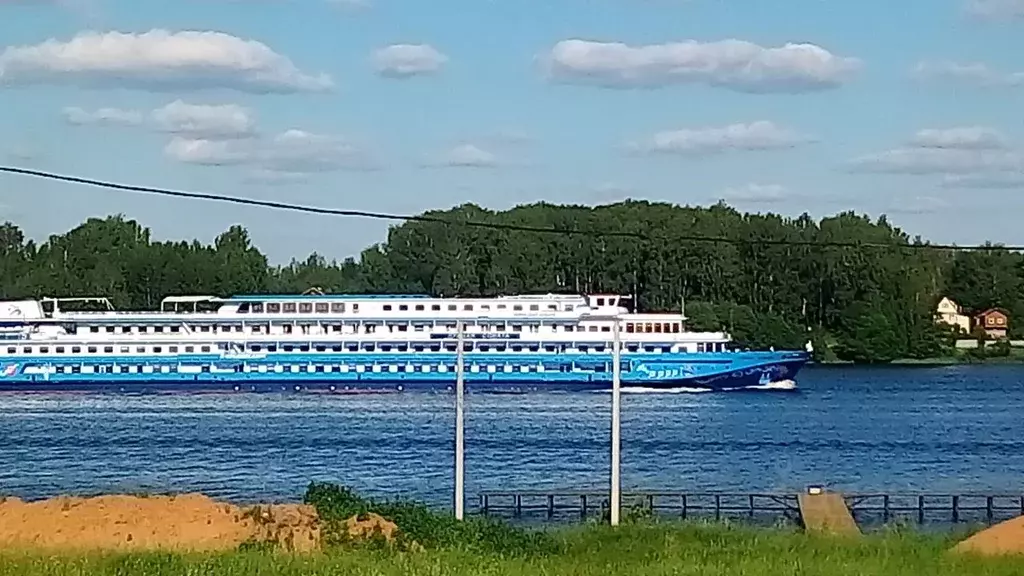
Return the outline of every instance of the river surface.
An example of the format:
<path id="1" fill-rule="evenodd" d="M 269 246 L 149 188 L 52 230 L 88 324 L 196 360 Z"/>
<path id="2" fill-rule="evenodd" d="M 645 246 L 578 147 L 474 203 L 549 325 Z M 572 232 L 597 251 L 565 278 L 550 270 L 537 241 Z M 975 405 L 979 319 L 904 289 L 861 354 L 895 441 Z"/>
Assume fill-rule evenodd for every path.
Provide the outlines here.
<path id="1" fill-rule="evenodd" d="M 798 379 L 799 392 L 624 394 L 622 413 L 622 488 L 706 491 L 794 491 L 818 482 L 845 491 L 1024 492 L 1024 366 L 952 366 L 932 368 L 805 368 Z M 376 496 L 411 496 L 437 504 L 449 503 L 453 485 L 454 397 L 449 394 L 408 394 L 351 396 L 244 394 L 159 396 L 0 395 L 0 493 L 34 499 L 62 493 L 88 494 L 112 491 L 200 491 L 229 500 L 299 500 L 309 480 L 337 481 Z M 482 490 L 541 489 L 606 489 L 608 481 L 611 394 L 468 395 L 466 402 L 466 493 L 470 499 Z"/>

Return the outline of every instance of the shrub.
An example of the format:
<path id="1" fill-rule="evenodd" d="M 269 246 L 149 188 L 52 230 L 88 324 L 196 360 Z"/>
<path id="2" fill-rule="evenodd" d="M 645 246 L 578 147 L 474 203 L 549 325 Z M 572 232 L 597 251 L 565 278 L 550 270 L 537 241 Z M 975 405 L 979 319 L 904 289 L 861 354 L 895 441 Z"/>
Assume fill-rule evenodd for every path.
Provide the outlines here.
<path id="1" fill-rule="evenodd" d="M 404 539 L 415 542 L 427 549 L 442 548 L 491 553 L 507 556 L 540 555 L 558 552 L 559 544 L 548 533 L 516 527 L 496 519 L 472 516 L 462 521 L 456 520 L 453 516 L 433 510 L 423 503 L 410 500 L 388 500 L 378 501 L 360 496 L 349 488 L 330 483 L 313 482 L 308 486 L 303 502 L 315 507 L 321 520 L 325 542 L 338 544 L 347 540 L 342 525 L 349 518 L 369 513 L 375 513 L 396 524 Z"/>

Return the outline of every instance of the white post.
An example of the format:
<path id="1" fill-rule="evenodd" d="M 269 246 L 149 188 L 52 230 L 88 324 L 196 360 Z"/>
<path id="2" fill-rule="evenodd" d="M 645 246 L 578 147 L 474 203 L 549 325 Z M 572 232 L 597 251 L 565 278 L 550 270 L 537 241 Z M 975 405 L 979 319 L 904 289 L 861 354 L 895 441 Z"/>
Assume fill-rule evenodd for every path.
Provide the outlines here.
<path id="1" fill-rule="evenodd" d="M 457 377 L 456 390 L 456 448 L 455 477 L 455 518 L 462 521 L 464 517 L 464 397 L 464 361 L 463 356 L 464 324 L 460 319 L 458 323 L 457 346 L 457 358 L 456 373 Z"/>
<path id="2" fill-rule="evenodd" d="M 619 318 L 615 316 L 613 330 L 613 347 L 612 416 L 611 467 L 610 525 L 615 526 L 619 525 L 620 511 L 620 413 L 621 387 L 620 344 L 620 333 Z"/>

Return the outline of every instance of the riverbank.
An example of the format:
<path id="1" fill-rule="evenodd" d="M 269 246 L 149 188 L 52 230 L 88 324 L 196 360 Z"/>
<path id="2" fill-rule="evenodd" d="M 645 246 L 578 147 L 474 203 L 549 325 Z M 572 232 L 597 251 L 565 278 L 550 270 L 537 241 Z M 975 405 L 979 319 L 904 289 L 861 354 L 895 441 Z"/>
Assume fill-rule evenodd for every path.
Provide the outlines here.
<path id="1" fill-rule="evenodd" d="M 1024 348 L 1014 347 L 1010 349 L 1008 356 L 988 356 L 982 357 L 968 353 L 969 349 L 960 351 L 953 355 L 940 357 L 919 359 L 915 358 L 906 358 L 896 359 L 891 362 L 877 365 L 892 366 L 932 366 L 955 365 L 1011 365 L 1024 364 Z M 835 359 L 813 361 L 807 365 L 813 366 L 830 367 L 869 366 L 873 365 Z"/>
<path id="2" fill-rule="evenodd" d="M 937 576 L 1009 576 L 1024 573 L 1024 555 L 986 556 L 955 550 L 967 532 L 928 533 L 895 528 L 860 536 L 811 535 L 797 528 L 758 528 L 740 524 L 660 522 L 642 516 L 624 515 L 625 524 L 614 529 L 600 522 L 560 529 L 530 530 L 475 516 L 458 523 L 449 514 L 409 501 L 374 502 L 336 485 L 312 484 L 299 507 L 235 507 L 197 495 L 161 496 L 104 496 L 86 499 L 64 497 L 34 502 L 10 501 L 0 504 L 0 576 L 51 576 L 65 574 L 97 576 L 148 576 L 182 574 L 213 576 L 295 576 L 313 574 L 433 576 L 456 575 L 525 576 L 675 574 L 730 576 L 808 575 Z M 1015 551 L 1024 543 L 1024 522 L 1009 521 L 994 539 L 984 532 L 972 537 L 972 549 L 991 550 L 993 542 Z M 302 544 L 293 536 L 298 533 L 312 536 Z M 287 521 L 297 510 L 302 521 Z"/>
<path id="3" fill-rule="evenodd" d="M 539 556 L 518 557 L 452 549 L 399 552 L 384 548 L 336 548 L 314 554 L 290 554 L 254 551 L 208 553 L 53 554 L 0 552 L 0 576 L 52 576 L 62 574 L 88 574 L 92 576 L 149 576 L 179 574 L 202 574 L 206 576 L 296 576 L 308 574 L 344 574 L 352 576 L 487 575 L 496 576 L 572 575 L 633 576 L 640 574 L 682 574 L 728 576 L 769 576 L 792 575 L 837 576 L 870 574 L 874 576 L 968 576 L 975 574 L 1015 576 L 1024 573 L 1024 557 L 985 558 L 952 553 L 953 538 L 894 532 L 852 540 L 809 536 L 794 530 L 755 529 L 723 526 L 670 524 L 666 525 L 627 525 L 613 529 L 599 525 L 554 533 L 560 550 Z"/>

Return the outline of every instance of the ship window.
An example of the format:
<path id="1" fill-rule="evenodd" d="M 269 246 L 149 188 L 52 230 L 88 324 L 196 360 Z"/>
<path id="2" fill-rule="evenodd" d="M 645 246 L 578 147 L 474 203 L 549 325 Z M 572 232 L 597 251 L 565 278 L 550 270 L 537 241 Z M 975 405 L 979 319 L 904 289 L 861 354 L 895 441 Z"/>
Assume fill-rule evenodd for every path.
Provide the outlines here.
<path id="1" fill-rule="evenodd" d="M 63 346 L 59 346 L 55 348 L 55 352 L 59 354 L 63 354 L 65 352 L 65 348 Z"/>
<path id="2" fill-rule="evenodd" d="M 432 311 L 439 311 L 441 310 L 441 306 L 438 304 L 433 304 L 431 307 Z"/>
<path id="3" fill-rule="evenodd" d="M 329 312 L 329 303 L 317 303 L 315 306 L 316 313 L 320 314 L 324 314 Z"/>
<path id="4" fill-rule="evenodd" d="M 588 329 L 589 332 L 597 332 L 598 328 L 597 326 L 589 326 Z"/>
<path id="5" fill-rule="evenodd" d="M 512 327 L 512 331 L 515 332 L 522 332 L 523 328 L 523 326 L 521 325 L 513 325 Z"/>
<path id="6" fill-rule="evenodd" d="M 31 354 L 32 352 L 32 348 L 27 346 L 25 347 L 23 347 L 22 352 L 25 354 Z"/>
<path id="7" fill-rule="evenodd" d="M 660 323 L 655 323 L 653 326 L 655 334 L 656 333 L 662 333 L 662 324 Z"/>
<path id="8" fill-rule="evenodd" d="M 564 310 L 567 312 L 572 312 L 573 310 L 573 306 L 570 304 L 568 304 L 564 306 Z"/>
<path id="9" fill-rule="evenodd" d="M 266 306 L 266 311 L 269 313 L 279 313 L 281 310 L 281 303 L 268 303 Z"/>
<path id="10" fill-rule="evenodd" d="M 399 306 L 399 310 L 402 311 L 408 311 L 408 305 L 404 305 L 404 304 Z"/>
<path id="11" fill-rule="evenodd" d="M 179 349 L 178 346 L 169 346 L 168 351 L 171 353 L 178 353 Z"/>
<path id="12" fill-rule="evenodd" d="M 305 314 L 312 313 L 313 308 L 311 303 L 299 303 L 299 313 Z"/>
<path id="13" fill-rule="evenodd" d="M 453 304 L 449 304 L 447 309 L 450 311 L 454 311 L 457 310 L 457 305 Z"/>
<path id="14" fill-rule="evenodd" d="M 563 328 L 565 328 L 565 332 L 574 332 L 575 328 L 575 327 L 571 325 L 568 325 Z"/>
<path id="15" fill-rule="evenodd" d="M 421 304 L 415 306 L 415 310 L 418 311 L 423 311 L 425 310 L 425 306 Z"/>
<path id="16" fill-rule="evenodd" d="M 162 333 L 163 331 L 163 326 L 155 326 L 154 329 L 154 331 L 158 333 Z"/>
<path id="17" fill-rule="evenodd" d="M 697 346 L 697 351 L 698 353 L 702 353 L 705 352 L 705 344 L 703 343 L 698 343 Z"/>
<path id="18" fill-rule="evenodd" d="M 505 304 L 498 304 L 497 307 L 497 309 L 501 310 L 505 310 L 507 308 Z"/>
<path id="19" fill-rule="evenodd" d="M 352 312 L 354 313 L 358 313 L 359 311 L 359 304 L 357 303 L 353 303 L 352 306 Z"/>
<path id="20" fill-rule="evenodd" d="M 522 305 L 514 305 L 513 308 L 514 311 L 521 311 L 522 309 Z"/>
<path id="21" fill-rule="evenodd" d="M 331 303 L 331 309 L 332 313 L 345 313 L 345 303 Z"/>
<path id="22" fill-rule="evenodd" d="M 555 304 L 548 304 L 547 307 L 547 309 L 557 311 L 557 305 Z"/>
<path id="23" fill-rule="evenodd" d="M 626 326 L 626 332 L 629 333 L 633 333 L 635 330 L 635 324 L 631 323 L 627 323 Z"/>
<path id="24" fill-rule="evenodd" d="M 125 354 L 131 353 L 130 352 L 130 347 L 128 346 L 121 346 L 120 349 L 120 353 Z"/>
<path id="25" fill-rule="evenodd" d="M 264 311 L 264 307 L 263 303 L 254 303 L 253 305 L 252 303 L 251 311 L 254 313 L 263 313 Z"/>
<path id="26" fill-rule="evenodd" d="M 200 331 L 203 332 L 210 332 L 210 326 L 205 325 L 200 327 Z"/>
<path id="27" fill-rule="evenodd" d="M 597 306 L 604 306 L 605 304 L 605 299 L 603 298 L 597 298 L 596 302 Z"/>
<path id="28" fill-rule="evenodd" d="M 99 331 L 99 327 L 95 326 L 91 326 L 90 328 L 90 332 L 95 333 L 96 333 Z"/>
<path id="29" fill-rule="evenodd" d="M 162 353 L 162 347 L 158 346 L 154 346 L 153 348 L 153 352 L 156 353 Z"/>
<path id="30" fill-rule="evenodd" d="M 201 347 L 201 352 L 205 353 L 209 353 L 210 351 L 210 346 L 206 345 Z"/>
<path id="31" fill-rule="evenodd" d="M 140 354 L 144 354 L 146 352 L 146 348 L 143 346 L 139 346 L 136 348 L 136 352 Z"/>
<path id="32" fill-rule="evenodd" d="M 129 326 L 123 326 L 121 329 L 122 333 L 130 333 L 131 331 L 131 327 Z"/>
<path id="33" fill-rule="evenodd" d="M 601 332 L 609 332 L 611 331 L 611 327 L 609 326 L 602 326 L 601 328 Z"/>
<path id="34" fill-rule="evenodd" d="M 680 323 L 673 323 L 672 328 L 672 332 L 675 333 L 679 333 L 680 331 Z"/>
<path id="35" fill-rule="evenodd" d="M 495 331 L 499 331 L 503 332 L 507 330 L 507 328 L 505 324 L 496 324 L 494 328 Z"/>
<path id="36" fill-rule="evenodd" d="M 398 331 L 401 332 L 407 332 L 408 330 L 408 325 L 403 324 L 398 326 Z"/>
<path id="37" fill-rule="evenodd" d="M 385 311 L 390 311 L 392 310 L 392 306 L 388 304 L 386 304 L 381 308 Z"/>
<path id="38" fill-rule="evenodd" d="M 15 347 L 8 347 L 7 349 L 7 353 L 10 354 L 16 354 L 17 352 L 17 348 Z"/>
<path id="39" fill-rule="evenodd" d="M 107 326 L 106 328 L 106 332 L 108 333 L 112 333 L 115 331 L 115 327 L 113 326 Z"/>
<path id="40" fill-rule="evenodd" d="M 108 346 L 104 347 L 104 353 L 113 353 L 113 347 L 111 346 Z"/>
<path id="41" fill-rule="evenodd" d="M 483 310 L 490 310 L 491 308 L 492 307 L 488 304 L 481 304 L 480 309 Z"/>
<path id="42" fill-rule="evenodd" d="M 295 303 L 285 303 L 281 306 L 284 313 L 296 313 L 297 307 Z"/>
<path id="43" fill-rule="evenodd" d="M 309 352 L 310 348 L 309 345 L 304 344 L 299 346 L 299 350 L 302 352 Z"/>
<path id="44" fill-rule="evenodd" d="M 72 353 L 76 354 L 81 353 L 81 347 L 77 346 L 73 346 L 71 350 Z"/>
<path id="45" fill-rule="evenodd" d="M 465 305 L 464 306 L 464 310 L 467 311 L 472 311 L 474 308 L 472 304 L 467 304 Z"/>
<path id="46" fill-rule="evenodd" d="M 41 354 L 45 354 L 49 353 L 49 347 L 45 346 L 41 347 L 40 347 L 39 351 Z"/>
<path id="47" fill-rule="evenodd" d="M 173 326 L 169 328 L 172 333 L 176 333 L 180 332 L 180 328 L 177 326 Z"/>
<path id="48" fill-rule="evenodd" d="M 194 346 L 186 346 L 184 350 L 187 353 L 193 353 L 194 351 Z"/>

